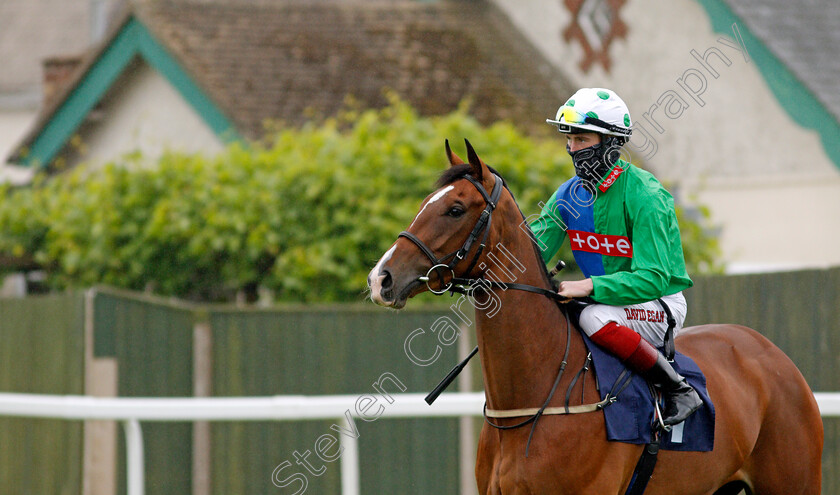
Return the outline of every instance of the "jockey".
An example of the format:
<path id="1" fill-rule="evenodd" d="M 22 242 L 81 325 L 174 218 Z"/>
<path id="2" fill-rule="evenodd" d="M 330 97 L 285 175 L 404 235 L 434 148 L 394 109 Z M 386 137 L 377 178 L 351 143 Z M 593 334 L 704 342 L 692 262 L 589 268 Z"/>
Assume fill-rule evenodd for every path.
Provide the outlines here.
<path id="1" fill-rule="evenodd" d="M 673 198 L 653 175 L 620 158 L 620 150 L 632 133 L 629 109 L 613 91 L 600 88 L 582 88 L 557 110 L 555 120 L 546 119 L 566 135 L 568 150 L 577 174 L 558 188 L 531 227 L 545 262 L 550 262 L 567 236 L 576 260 L 586 279 L 561 282 L 558 293 L 566 298 L 589 297 L 596 303 L 587 306 L 580 315 L 580 328 L 597 344 L 618 357 L 629 368 L 660 389 L 665 397 L 664 425 L 681 423 L 702 405 L 702 399 L 656 348 L 663 345 L 668 323 L 660 301 L 668 305 L 676 321 L 675 336 L 683 326 L 688 306 L 681 291 L 694 285 L 687 275 Z"/>

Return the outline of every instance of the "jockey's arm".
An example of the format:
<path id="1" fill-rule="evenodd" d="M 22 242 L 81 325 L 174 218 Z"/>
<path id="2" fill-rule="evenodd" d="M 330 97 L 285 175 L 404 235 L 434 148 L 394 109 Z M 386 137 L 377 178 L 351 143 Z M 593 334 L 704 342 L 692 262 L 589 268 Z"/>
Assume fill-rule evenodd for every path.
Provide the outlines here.
<path id="1" fill-rule="evenodd" d="M 566 236 L 566 227 L 555 208 L 557 192 L 555 192 L 544 206 L 538 218 L 529 224 L 537 245 L 540 250 L 543 261 L 548 264 L 559 250 Z"/>
<path id="2" fill-rule="evenodd" d="M 664 189 L 660 192 L 637 197 L 627 203 L 627 212 L 631 225 L 631 239 L 633 252 L 630 270 L 592 277 L 593 287 L 592 298 L 598 302 L 614 305 L 622 305 L 635 304 L 653 300 L 679 291 L 692 285 L 685 271 L 681 240 L 672 198 Z"/>

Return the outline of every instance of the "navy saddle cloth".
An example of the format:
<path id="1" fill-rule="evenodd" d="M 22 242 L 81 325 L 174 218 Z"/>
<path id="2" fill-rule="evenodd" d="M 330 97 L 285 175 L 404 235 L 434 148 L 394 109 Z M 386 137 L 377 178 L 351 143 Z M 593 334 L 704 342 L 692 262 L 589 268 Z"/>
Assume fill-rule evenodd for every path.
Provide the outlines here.
<path id="1" fill-rule="evenodd" d="M 697 391 L 704 402 L 703 407 L 694 413 L 682 423 L 662 435 L 660 448 L 677 451 L 712 451 L 714 443 L 715 410 L 707 390 L 705 376 L 693 360 L 677 351 L 673 362 L 674 367 Z M 635 373 L 631 373 L 632 377 L 630 384 L 619 393 L 617 401 L 604 408 L 607 436 L 607 440 L 638 444 L 648 444 L 651 439 L 651 426 L 654 421 L 654 405 L 650 390 L 645 380 Z M 612 389 L 617 394 L 619 386 L 614 385 L 625 367 L 617 358 L 592 342 L 586 335 L 580 332 L 591 354 L 602 401 Z"/>

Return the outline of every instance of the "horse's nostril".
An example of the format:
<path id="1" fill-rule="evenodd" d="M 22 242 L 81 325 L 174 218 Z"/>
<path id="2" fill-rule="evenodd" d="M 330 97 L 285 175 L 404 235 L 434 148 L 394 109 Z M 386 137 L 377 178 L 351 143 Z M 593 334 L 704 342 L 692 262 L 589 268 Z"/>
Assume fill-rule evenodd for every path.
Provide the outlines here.
<path id="1" fill-rule="evenodd" d="M 391 288 L 393 284 L 393 279 L 389 271 L 387 270 L 383 270 L 384 277 L 381 282 L 381 285 L 382 289 L 386 289 L 386 290 Z"/>

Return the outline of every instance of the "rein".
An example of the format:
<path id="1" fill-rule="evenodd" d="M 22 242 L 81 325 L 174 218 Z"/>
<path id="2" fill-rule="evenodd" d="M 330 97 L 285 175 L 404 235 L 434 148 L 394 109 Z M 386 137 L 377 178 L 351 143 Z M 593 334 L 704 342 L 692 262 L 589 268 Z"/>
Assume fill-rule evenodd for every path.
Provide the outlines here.
<path id="1" fill-rule="evenodd" d="M 552 290 L 524 284 L 494 281 L 483 278 L 462 278 L 454 276 L 454 267 L 465 258 L 479 236 L 483 234 L 481 242 L 465 273 L 470 273 L 485 248 L 490 229 L 492 216 L 501 195 L 503 180 L 494 173 L 495 183 L 492 191 L 489 195 L 482 184 L 469 175 L 462 177 L 471 182 L 485 199 L 486 205 L 469 236 L 458 250 L 438 258 L 426 244 L 415 235 L 407 231 L 401 232 L 398 237 L 404 237 L 416 245 L 433 264 L 424 276 L 418 277 L 418 281 L 425 282 L 429 291 L 436 295 L 441 295 L 447 292 L 468 294 L 477 286 L 488 289 L 519 290 L 538 294 L 553 300 L 559 305 L 568 303 L 573 300 L 562 296 Z M 526 447 L 526 458 L 538 419 L 545 415 L 561 415 L 597 412 L 615 402 L 619 393 L 630 383 L 630 376 L 620 376 L 616 383 L 622 382 L 614 395 L 612 389 L 602 401 L 595 403 L 570 406 L 569 401 L 572 389 L 580 377 L 588 371 L 591 360 L 591 354 L 587 356 L 583 367 L 575 377 L 567 391 L 565 405 L 561 407 L 547 407 L 552 400 L 566 368 L 571 345 L 571 336 L 572 326 L 567 308 L 561 308 L 566 317 L 567 327 L 566 331 L 567 335 L 564 356 L 550 392 L 543 404 L 540 408 L 501 410 L 487 409 L 485 402 L 483 413 L 486 423 L 497 429 L 508 430 L 532 424 Z M 435 399 L 453 380 L 477 351 L 477 346 L 467 358 L 453 369 L 426 399 L 430 405 Z M 449 283 L 436 290 L 430 285 L 431 273 L 435 272 L 442 283 L 444 279 L 439 272 L 443 269 L 448 269 L 451 275 Z M 490 418 L 511 418 L 528 416 L 525 420 L 513 425 L 502 425 L 491 422 Z M 450 259 L 450 263 L 443 263 Z"/>
<path id="2" fill-rule="evenodd" d="M 512 425 L 500 425 L 492 422 L 489 418 L 495 416 L 489 416 L 486 407 L 486 401 L 483 409 L 483 413 L 486 423 L 499 430 L 509 430 L 518 428 L 528 424 L 532 424 L 526 445 L 525 457 L 528 457 L 530 445 L 538 420 L 545 412 L 555 393 L 566 367 L 571 343 L 571 328 L 567 326 L 567 332 L 566 346 L 560 368 L 551 390 L 542 407 L 538 409 L 527 419 L 519 423 Z M 567 312 L 566 314 L 567 325 L 571 324 Z M 508 414 L 511 411 L 501 411 Z M 513 410 L 515 414 L 518 411 Z"/>

